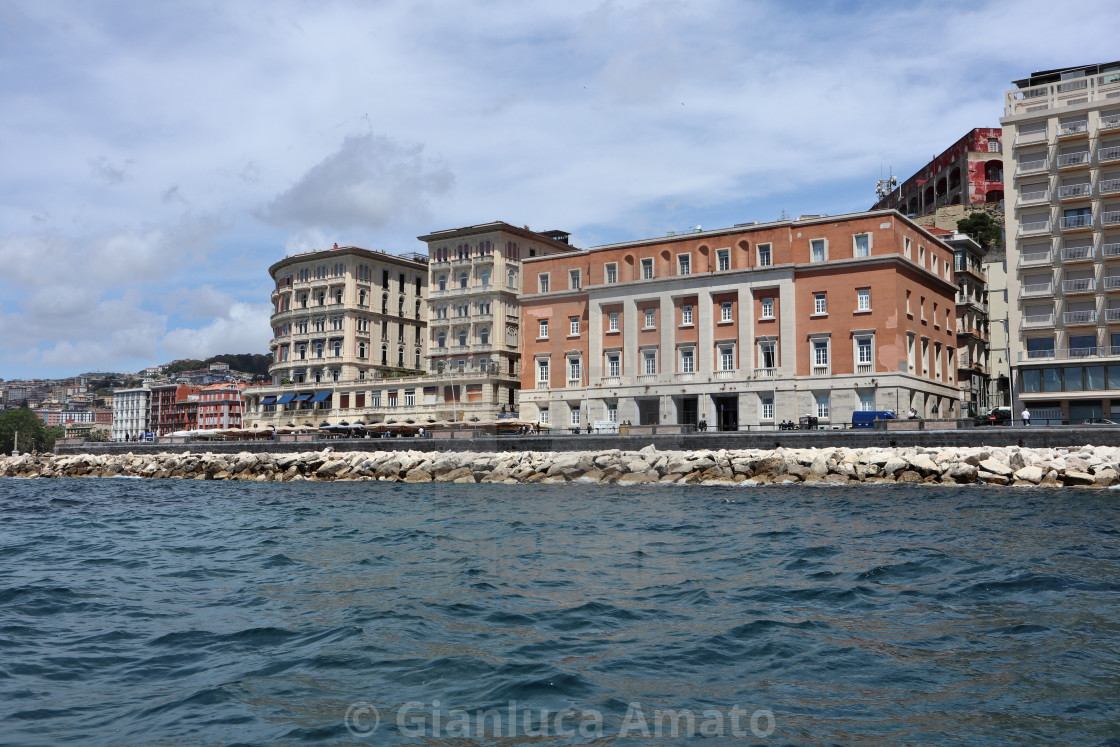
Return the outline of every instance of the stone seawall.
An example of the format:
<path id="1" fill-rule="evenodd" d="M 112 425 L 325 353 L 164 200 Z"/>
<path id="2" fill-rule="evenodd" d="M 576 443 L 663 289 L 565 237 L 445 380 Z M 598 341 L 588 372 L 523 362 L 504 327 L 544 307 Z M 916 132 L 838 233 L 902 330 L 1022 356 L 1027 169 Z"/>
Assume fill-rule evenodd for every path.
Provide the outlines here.
<path id="1" fill-rule="evenodd" d="M 0 458 L 0 476 L 28 478 L 73 477 L 135 477 L 267 481 L 298 481 L 373 480 L 414 483 L 433 482 L 478 483 L 557 483 L 575 481 L 618 484 L 674 483 L 712 485 L 786 483 L 858 483 L 899 482 L 967 485 L 978 484 L 1108 487 L 1120 483 L 1120 447 L 1096 446 L 1045 448 L 996 447 L 814 448 L 661 450 L 652 445 L 633 451 L 614 449 L 599 451 L 440 452 L 409 450 L 377 451 L 336 451 L 331 448 L 291 453 L 183 453 L 26 455 Z"/>

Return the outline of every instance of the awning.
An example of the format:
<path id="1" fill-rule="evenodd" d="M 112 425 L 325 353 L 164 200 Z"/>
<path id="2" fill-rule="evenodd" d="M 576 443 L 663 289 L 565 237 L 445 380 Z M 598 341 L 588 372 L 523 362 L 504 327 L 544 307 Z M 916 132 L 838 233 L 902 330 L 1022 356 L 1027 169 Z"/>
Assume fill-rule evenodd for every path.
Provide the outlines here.
<path id="1" fill-rule="evenodd" d="M 277 398 L 273 396 L 266 396 L 261 400 L 260 405 L 271 405 L 276 403 Z"/>
<path id="2" fill-rule="evenodd" d="M 312 398 L 312 394 L 300 394 L 295 397 L 295 402 L 304 402 Z"/>
<path id="3" fill-rule="evenodd" d="M 311 398 L 310 402 L 313 403 L 323 402 L 331 398 L 333 392 L 327 391 L 320 391 Z"/>
<path id="4" fill-rule="evenodd" d="M 276 404 L 285 405 L 291 402 L 295 399 L 296 395 L 294 394 L 283 394 L 276 402 Z"/>

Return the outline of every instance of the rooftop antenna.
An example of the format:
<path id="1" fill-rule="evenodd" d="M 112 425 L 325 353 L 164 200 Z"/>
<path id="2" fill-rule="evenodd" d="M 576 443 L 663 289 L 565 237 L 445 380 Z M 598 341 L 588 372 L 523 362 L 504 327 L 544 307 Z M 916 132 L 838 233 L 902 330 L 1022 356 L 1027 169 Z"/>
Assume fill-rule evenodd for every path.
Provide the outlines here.
<path id="1" fill-rule="evenodd" d="M 889 169 L 889 175 L 887 179 L 881 178 L 877 181 L 876 190 L 877 197 L 881 200 L 885 198 L 893 192 L 898 187 L 898 180 L 893 174 L 893 165 Z"/>

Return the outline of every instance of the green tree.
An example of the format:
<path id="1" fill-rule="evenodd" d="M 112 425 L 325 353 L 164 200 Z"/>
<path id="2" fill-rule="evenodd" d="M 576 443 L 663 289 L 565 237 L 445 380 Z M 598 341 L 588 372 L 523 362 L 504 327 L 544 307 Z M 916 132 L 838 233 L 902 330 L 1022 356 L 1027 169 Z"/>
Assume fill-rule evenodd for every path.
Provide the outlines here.
<path id="1" fill-rule="evenodd" d="M 958 221 L 957 226 L 958 231 L 967 234 L 983 247 L 987 248 L 995 244 L 1003 243 L 1003 230 L 986 212 L 973 212 Z"/>
<path id="2" fill-rule="evenodd" d="M 0 454 L 9 454 L 15 449 L 14 440 L 17 430 L 19 435 L 19 451 L 24 452 L 33 451 L 46 452 L 53 448 L 55 440 L 61 432 L 62 428 L 47 428 L 36 414 L 25 407 L 0 413 Z"/>

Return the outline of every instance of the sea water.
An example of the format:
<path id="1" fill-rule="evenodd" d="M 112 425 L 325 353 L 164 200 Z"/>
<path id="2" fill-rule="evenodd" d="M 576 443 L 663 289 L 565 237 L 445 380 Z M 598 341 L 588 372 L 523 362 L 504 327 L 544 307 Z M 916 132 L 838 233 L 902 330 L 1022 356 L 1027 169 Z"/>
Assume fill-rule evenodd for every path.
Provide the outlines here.
<path id="1" fill-rule="evenodd" d="M 0 484 L 0 743 L 37 745 L 416 744 L 607 744 L 624 735 L 627 744 L 838 743 L 1105 743 L 1120 736 L 1120 491 L 909 486 L 713 488 L 691 486 L 504 485 L 1 479 Z"/>

